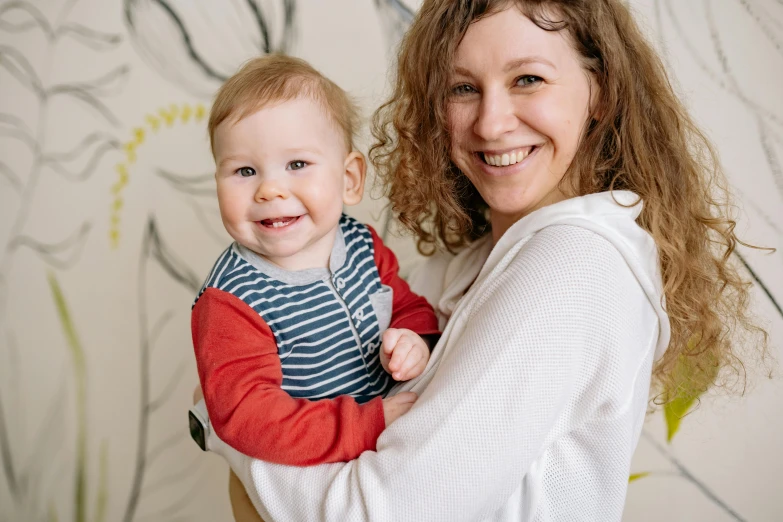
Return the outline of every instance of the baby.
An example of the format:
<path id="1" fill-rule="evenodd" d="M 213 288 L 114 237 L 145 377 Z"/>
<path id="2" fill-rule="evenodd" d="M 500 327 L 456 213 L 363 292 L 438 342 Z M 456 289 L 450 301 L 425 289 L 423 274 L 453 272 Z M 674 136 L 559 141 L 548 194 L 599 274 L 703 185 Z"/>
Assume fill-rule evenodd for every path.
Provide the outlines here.
<path id="1" fill-rule="evenodd" d="M 217 95 L 209 118 L 209 133 L 216 166 L 217 194 L 223 225 L 235 241 L 217 260 L 192 309 L 192 333 L 199 375 L 211 424 L 217 435 L 240 452 L 262 460 L 291 465 L 306 465 L 349 460 L 374 447 L 384 428 L 412 406 L 410 395 L 382 398 L 396 382 L 419 376 L 429 360 L 430 344 L 439 333 L 437 319 L 425 299 L 412 293 L 398 274 L 397 260 L 372 228 L 342 214 L 343 205 L 355 205 L 362 199 L 366 167 L 364 156 L 352 148 L 358 113 L 345 92 L 302 60 L 274 54 L 252 60 L 222 86 Z"/>

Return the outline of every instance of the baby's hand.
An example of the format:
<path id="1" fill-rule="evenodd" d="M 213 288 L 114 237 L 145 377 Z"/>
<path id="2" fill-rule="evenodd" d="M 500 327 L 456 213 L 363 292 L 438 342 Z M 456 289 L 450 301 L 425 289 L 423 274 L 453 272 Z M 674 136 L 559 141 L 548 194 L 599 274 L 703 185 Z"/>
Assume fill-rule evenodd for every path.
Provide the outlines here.
<path id="1" fill-rule="evenodd" d="M 418 398 L 416 394 L 412 392 L 400 392 L 398 394 L 388 398 L 383 399 L 383 405 L 385 424 L 386 428 L 399 417 L 408 412 Z"/>
<path id="2" fill-rule="evenodd" d="M 383 367 L 396 381 L 405 381 L 415 378 L 422 373 L 428 362 L 430 354 L 430 350 L 427 344 L 419 335 L 408 329 L 389 328 L 383 333 L 380 357 Z"/>

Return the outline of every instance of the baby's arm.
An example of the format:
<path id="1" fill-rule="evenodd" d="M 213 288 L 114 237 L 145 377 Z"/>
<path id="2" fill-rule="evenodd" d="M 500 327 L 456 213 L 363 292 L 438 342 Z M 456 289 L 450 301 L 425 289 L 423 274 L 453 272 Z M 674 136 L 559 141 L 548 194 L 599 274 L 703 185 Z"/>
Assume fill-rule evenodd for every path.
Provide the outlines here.
<path id="1" fill-rule="evenodd" d="M 199 374 L 211 422 L 218 436 L 241 453 L 269 462 L 299 466 L 352 460 L 364 451 L 375 449 L 376 440 L 387 424 L 409 409 L 412 402 L 411 397 L 398 399 L 386 406 L 379 397 L 361 405 L 348 395 L 328 400 L 294 399 L 282 389 L 282 370 L 273 334 L 261 317 L 237 297 L 210 287 L 201 296 L 193 309 L 191 326 Z M 384 409 L 388 410 L 389 418 L 385 420 Z"/>

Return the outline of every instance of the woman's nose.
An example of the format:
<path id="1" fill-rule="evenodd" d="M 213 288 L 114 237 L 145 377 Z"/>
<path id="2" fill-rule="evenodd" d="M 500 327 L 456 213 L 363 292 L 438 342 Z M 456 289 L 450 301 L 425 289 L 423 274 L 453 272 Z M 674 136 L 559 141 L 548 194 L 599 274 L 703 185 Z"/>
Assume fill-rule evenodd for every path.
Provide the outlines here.
<path id="1" fill-rule="evenodd" d="M 515 129 L 518 124 L 518 120 L 514 110 L 514 106 L 510 94 L 506 92 L 499 93 L 497 92 L 487 91 L 483 95 L 478 108 L 478 114 L 474 126 L 474 133 L 485 141 L 495 141 L 501 137 L 506 133 Z"/>

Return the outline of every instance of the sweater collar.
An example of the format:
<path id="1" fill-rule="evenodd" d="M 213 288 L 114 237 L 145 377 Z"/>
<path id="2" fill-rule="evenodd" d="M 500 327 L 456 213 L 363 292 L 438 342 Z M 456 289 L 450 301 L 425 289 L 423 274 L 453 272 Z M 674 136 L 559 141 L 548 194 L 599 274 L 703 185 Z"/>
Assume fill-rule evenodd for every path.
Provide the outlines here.
<path id="1" fill-rule="evenodd" d="M 329 279 L 333 273 L 342 268 L 346 261 L 346 246 L 342 226 L 338 225 L 329 261 L 329 268 L 314 268 L 295 271 L 286 270 L 274 264 L 247 248 L 235 242 L 233 246 L 235 251 L 255 268 L 264 274 L 274 279 L 289 285 L 305 285 Z"/>

